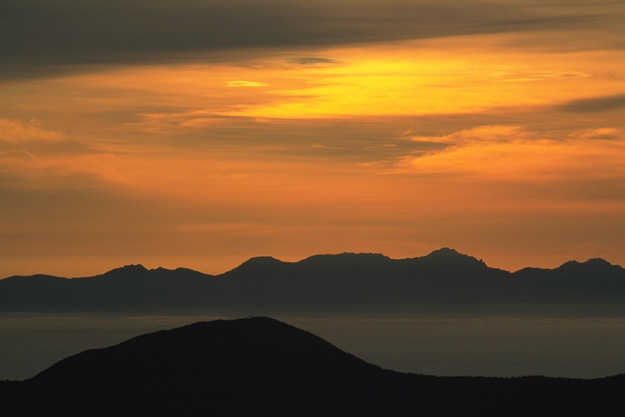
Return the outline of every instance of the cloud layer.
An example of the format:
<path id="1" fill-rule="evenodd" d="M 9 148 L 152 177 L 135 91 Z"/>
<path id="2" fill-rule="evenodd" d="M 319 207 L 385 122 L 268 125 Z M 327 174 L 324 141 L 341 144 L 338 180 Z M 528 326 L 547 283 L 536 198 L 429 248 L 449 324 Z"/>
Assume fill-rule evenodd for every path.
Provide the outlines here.
<path id="1" fill-rule="evenodd" d="M 322 46 L 493 33 L 592 29 L 600 32 L 619 23 L 613 22 L 614 12 L 623 12 L 623 8 L 612 2 L 593 3 L 577 2 L 549 3 L 548 7 L 537 1 L 483 1 L 431 0 L 420 1 L 398 0 L 385 1 L 365 0 L 324 0 L 312 2 L 307 0 L 200 0 L 110 0 L 106 1 L 60 0 L 4 0 L 0 6 L 0 75 L 7 77 L 21 77 L 45 75 L 72 70 L 78 65 L 160 62 L 190 59 L 188 54 L 204 54 L 200 59 L 208 60 L 225 59 L 232 48 L 277 48 Z"/>
<path id="2" fill-rule="evenodd" d="M 1 0 L 0 11 L 0 275 L 33 272 L 86 275 L 127 263 L 174 267 L 183 265 L 208 272 L 224 272 L 249 257 L 266 254 L 296 260 L 317 252 L 381 252 L 394 257 L 414 256 L 446 245 L 482 257 L 495 267 L 554 266 L 566 260 L 600 256 L 624 265 L 625 207 L 625 96 L 625 2 L 605 0 L 318 0 Z"/>
<path id="3" fill-rule="evenodd" d="M 610 96 L 587 98 L 569 101 L 562 106 L 562 109 L 566 111 L 578 113 L 595 113 L 615 111 L 620 110 L 625 108 L 625 94 L 619 94 Z"/>

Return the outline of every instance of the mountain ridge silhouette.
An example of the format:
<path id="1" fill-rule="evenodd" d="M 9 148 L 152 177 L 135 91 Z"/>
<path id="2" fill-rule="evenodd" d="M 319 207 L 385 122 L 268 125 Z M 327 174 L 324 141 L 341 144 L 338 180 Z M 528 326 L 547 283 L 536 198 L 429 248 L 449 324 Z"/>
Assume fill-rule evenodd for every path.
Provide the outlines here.
<path id="1" fill-rule="evenodd" d="M 393 259 L 381 254 L 351 253 L 315 255 L 296 262 L 284 262 L 269 256 L 251 258 L 237 267 L 220 275 L 210 275 L 189 269 L 148 269 L 141 265 L 127 265 L 96 276 L 71 279 L 43 275 L 10 277 L 0 281 L 0 311 L 23 312 L 170 312 L 177 311 L 239 314 L 247 312 L 270 314 L 281 312 L 363 312 L 416 311 L 432 308 L 492 309 L 498 306 L 549 305 L 556 309 L 574 310 L 581 305 L 603 305 L 599 308 L 587 307 L 589 311 L 609 310 L 610 314 L 625 314 L 625 269 L 596 257 L 583 262 L 569 261 L 554 269 L 526 268 L 513 272 L 490 267 L 481 260 L 448 248 L 443 248 L 422 257 Z"/>

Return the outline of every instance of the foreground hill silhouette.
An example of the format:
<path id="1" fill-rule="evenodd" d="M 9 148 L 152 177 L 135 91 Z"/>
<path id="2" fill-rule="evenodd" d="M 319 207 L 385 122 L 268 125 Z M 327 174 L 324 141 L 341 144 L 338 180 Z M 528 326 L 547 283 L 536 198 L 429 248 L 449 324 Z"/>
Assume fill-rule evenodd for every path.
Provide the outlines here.
<path id="1" fill-rule="evenodd" d="M 0 397 L 4 416 L 139 416 L 388 416 L 454 416 L 458 415 L 495 416 L 544 416 L 607 415 L 624 408 L 625 380 L 623 376 L 592 380 L 578 380 L 536 377 L 514 378 L 453 378 L 405 374 L 381 369 L 342 351 L 312 334 L 272 319 L 262 317 L 225 321 L 201 322 L 171 330 L 147 334 L 108 348 L 86 351 L 63 360 L 31 379 L 20 382 L 4 382 L 0 384 Z"/>
<path id="2" fill-rule="evenodd" d="M 481 260 L 444 248 L 422 257 L 396 260 L 377 254 L 317 255 L 295 263 L 285 262 L 269 257 L 252 258 L 238 267 L 221 275 L 213 276 L 182 268 L 171 270 L 161 268 L 149 270 L 138 264 L 115 269 L 99 276 L 71 279 L 40 275 L 24 277 L 16 276 L 0 280 L 0 311 L 31 312 L 75 312 L 82 311 L 127 312 L 160 312 L 187 311 L 220 314 L 269 314 L 289 312 L 365 312 L 369 313 L 439 309 L 511 308 L 524 309 L 528 306 L 559 310 L 580 311 L 584 309 L 594 312 L 605 310 L 610 313 L 625 314 L 625 269 L 600 259 L 592 259 L 582 263 L 570 261 L 555 269 L 526 268 L 513 273 L 489 267 Z"/>

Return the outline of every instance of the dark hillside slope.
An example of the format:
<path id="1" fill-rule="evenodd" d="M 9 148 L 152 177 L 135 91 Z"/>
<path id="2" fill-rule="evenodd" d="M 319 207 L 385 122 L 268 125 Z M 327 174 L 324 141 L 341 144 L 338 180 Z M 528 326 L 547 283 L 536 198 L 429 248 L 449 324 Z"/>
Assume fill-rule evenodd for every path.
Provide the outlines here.
<path id="1" fill-rule="evenodd" d="M 349 413 L 356 409 L 375 406 L 379 401 L 367 401 L 377 397 L 375 389 L 390 373 L 340 350 L 314 335 L 269 318 L 253 318 L 241 320 L 202 322 L 172 330 L 143 335 L 109 348 L 87 351 L 63 360 L 31 379 L 22 383 L 26 392 L 35 392 L 40 400 L 29 412 L 59 409 L 66 415 L 204 415 L 208 412 L 212 415 L 278 415 L 328 415 L 329 409 Z"/>
<path id="2" fill-rule="evenodd" d="M 596 380 L 580 380 L 533 377 L 504 379 L 500 378 L 449 378 L 404 374 L 381 369 L 340 350 L 314 335 L 269 318 L 246 319 L 197 323 L 176 329 L 148 334 L 105 349 L 89 350 L 61 361 L 32 379 L 22 382 L 5 382 L 0 385 L 0 398 L 4 415 L 17 416 L 172 416 L 373 416 L 573 416 L 608 415 L 624 407 L 625 378 L 621 376 Z"/>

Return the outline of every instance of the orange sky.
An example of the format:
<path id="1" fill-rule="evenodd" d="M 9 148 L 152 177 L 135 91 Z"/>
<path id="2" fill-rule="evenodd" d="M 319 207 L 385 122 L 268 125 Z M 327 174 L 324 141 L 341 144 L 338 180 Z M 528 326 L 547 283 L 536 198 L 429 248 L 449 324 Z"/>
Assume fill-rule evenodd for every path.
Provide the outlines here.
<path id="1" fill-rule="evenodd" d="M 161 16 L 155 4 L 167 9 L 171 1 L 112 3 L 110 14 L 121 30 L 146 23 L 132 15 L 133 7 L 155 16 L 151 39 L 107 40 L 95 12 L 73 0 L 62 0 L 83 13 L 84 25 L 68 14 L 67 29 L 25 36 L 31 25 L 41 29 L 43 23 L 23 16 L 3 34 L 9 41 L 0 51 L 0 129 L 0 276 L 37 273 L 76 276 L 95 274 L 130 262 L 171 268 L 183 266 L 211 273 L 222 273 L 252 256 L 269 255 L 285 260 L 296 260 L 318 253 L 379 252 L 395 258 L 421 256 L 444 245 L 482 259 L 491 266 L 512 270 L 527 266 L 555 267 L 568 260 L 600 257 L 625 266 L 625 29 L 625 5 L 619 2 L 465 2 L 364 2 L 361 11 L 350 14 L 350 0 L 322 5 L 296 0 L 301 10 L 272 0 L 259 16 L 252 1 L 232 1 L 250 10 L 247 20 L 227 2 L 208 0 L 198 3 L 242 25 L 235 34 L 199 25 L 178 26 L 192 4 L 184 1 L 176 12 Z M 11 0 L 6 10 L 17 13 L 20 4 Z M 73 40 L 82 29 L 87 46 Z M 410 13 L 431 20 L 414 23 Z M 254 19 L 272 18 L 273 27 Z M 367 12 L 379 17 L 374 24 Z"/>

